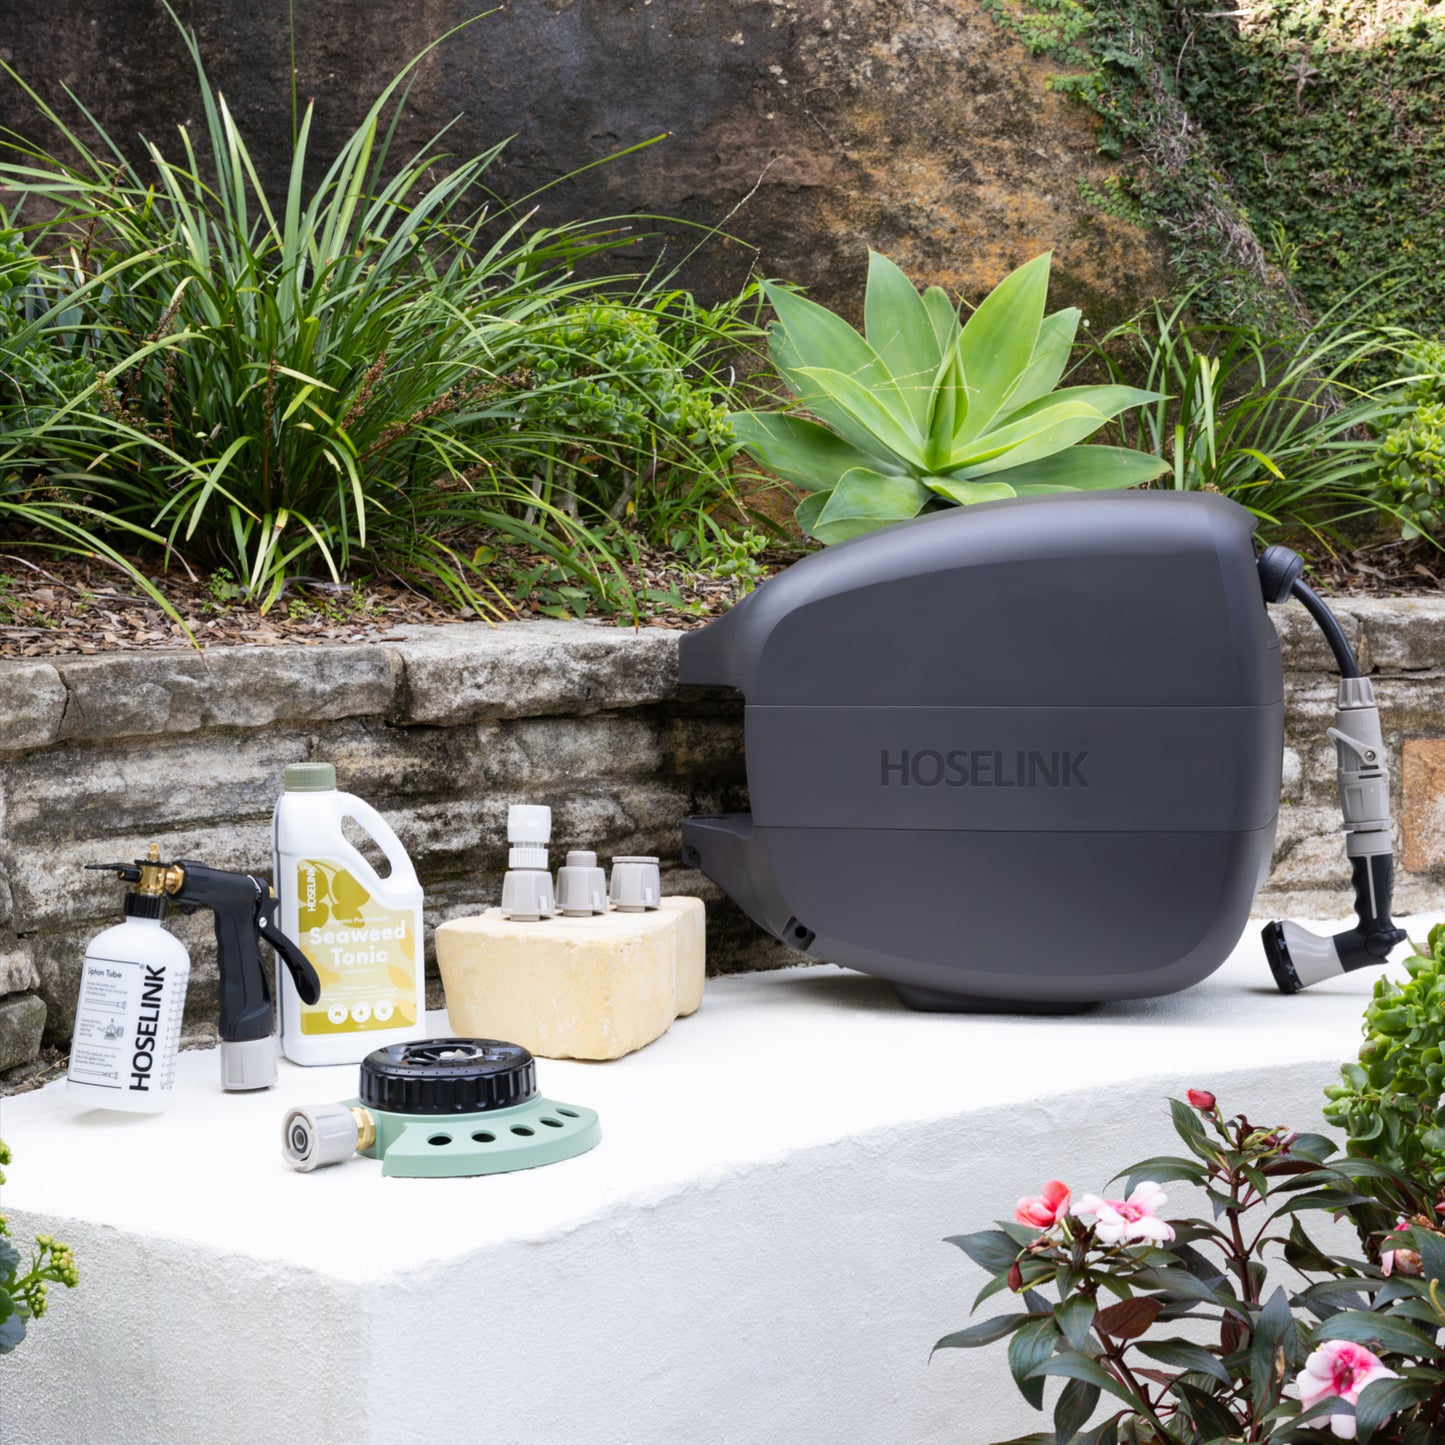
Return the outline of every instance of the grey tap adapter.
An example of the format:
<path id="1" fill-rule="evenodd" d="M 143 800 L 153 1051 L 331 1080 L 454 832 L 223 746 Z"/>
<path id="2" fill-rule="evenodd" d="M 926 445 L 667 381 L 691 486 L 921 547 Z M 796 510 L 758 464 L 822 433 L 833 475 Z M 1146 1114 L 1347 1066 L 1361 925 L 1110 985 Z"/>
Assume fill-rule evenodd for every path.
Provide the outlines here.
<path id="1" fill-rule="evenodd" d="M 1210 975 L 1235 947 L 1271 861 L 1282 775 L 1283 695 L 1280 645 L 1265 602 L 1306 594 L 1297 558 L 1281 548 L 1257 559 L 1252 515 L 1220 495 L 1155 491 L 1048 495 L 936 513 L 808 556 L 680 644 L 680 680 L 743 693 L 750 813 L 686 821 L 682 861 L 707 873 L 766 931 L 813 956 L 891 979 L 906 1002 L 920 1008 L 1059 1008 L 1176 992 Z M 1337 719 L 1340 757 L 1357 769 L 1378 738 Z M 1353 785 L 1378 840 L 1382 790 L 1363 774 Z"/>

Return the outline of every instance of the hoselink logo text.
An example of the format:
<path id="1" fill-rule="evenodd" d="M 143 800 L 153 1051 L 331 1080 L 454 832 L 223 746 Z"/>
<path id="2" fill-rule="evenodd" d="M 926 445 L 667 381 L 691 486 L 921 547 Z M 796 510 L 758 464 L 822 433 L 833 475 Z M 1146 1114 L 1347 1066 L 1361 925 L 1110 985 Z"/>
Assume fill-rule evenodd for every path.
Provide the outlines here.
<path id="1" fill-rule="evenodd" d="M 885 749 L 881 753 L 881 782 L 882 786 L 974 788 L 1086 788 L 1090 786 L 1082 768 L 1090 752 L 1062 750 L 1046 752 L 1014 750 L 893 751 Z"/>

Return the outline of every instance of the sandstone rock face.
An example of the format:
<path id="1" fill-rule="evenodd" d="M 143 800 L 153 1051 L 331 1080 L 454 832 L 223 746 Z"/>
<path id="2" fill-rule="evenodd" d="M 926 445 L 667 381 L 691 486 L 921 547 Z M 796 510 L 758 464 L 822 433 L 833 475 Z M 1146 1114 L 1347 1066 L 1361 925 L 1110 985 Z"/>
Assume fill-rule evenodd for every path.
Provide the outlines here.
<path id="1" fill-rule="evenodd" d="M 747 809 L 740 699 L 677 685 L 677 633 L 577 623 L 534 622 L 408 630 L 402 641 L 347 648 L 284 647 L 211 652 L 205 666 L 189 654 L 114 655 L 50 664 L 0 661 L 0 702 L 12 716 L 42 720 L 0 734 L 0 993 L 10 1050 L 39 1048 L 40 1019 L 51 1041 L 64 1045 L 72 1029 L 81 955 L 88 938 L 118 917 L 120 893 L 110 877 L 85 871 L 83 864 L 136 856 L 153 840 L 167 853 L 270 876 L 270 815 L 287 761 L 332 760 L 341 783 L 383 810 L 413 857 L 426 891 L 427 946 L 439 922 L 475 915 L 498 901 L 506 860 L 506 809 L 514 801 L 552 806 L 554 862 L 571 846 L 603 855 L 656 854 L 663 860 L 664 892 L 707 900 L 707 966 L 713 974 L 786 965 L 803 957 L 765 936 L 703 876 L 680 865 L 680 822 L 687 816 Z M 1345 601 L 1336 610 L 1380 698 L 1399 825 L 1397 913 L 1429 912 L 1445 905 L 1445 603 Z M 1349 896 L 1335 791 L 1333 666 L 1300 608 L 1273 609 L 1284 647 L 1287 728 L 1283 796 L 1272 876 L 1257 908 L 1273 917 L 1336 917 L 1348 912 Z M 211 918 L 200 914 L 170 920 L 194 958 L 186 1018 L 190 1040 L 214 1036 L 216 977 Z M 128 720 L 113 733 L 69 719 L 98 716 L 92 700 L 106 698 L 111 718 Z M 428 985 L 431 1007 L 444 1002 L 434 968 Z"/>
<path id="2" fill-rule="evenodd" d="M 1098 156 L 1088 114 L 1044 88 L 1052 63 L 1033 58 L 971 0 L 507 0 L 448 40 L 424 63 L 397 141 L 406 154 L 458 117 L 445 149 L 470 154 L 514 136 L 493 173 L 498 192 L 515 201 L 598 159 L 665 134 L 665 140 L 538 195 L 541 222 L 635 214 L 670 216 L 728 233 L 699 247 L 700 230 L 638 221 L 661 238 L 640 247 L 711 299 L 733 292 L 752 269 L 804 285 L 821 301 L 856 314 L 869 245 L 890 253 L 918 282 L 938 282 L 975 300 L 1014 266 L 1045 249 L 1056 250 L 1055 304 L 1080 304 L 1098 328 L 1168 289 L 1158 240 L 1094 209 L 1079 194 L 1081 180 L 1099 187 L 1111 172 Z M 6 56 L 53 103 L 63 108 L 62 83 L 73 87 L 117 139 L 140 132 L 173 149 L 175 124 L 202 120 L 187 57 L 158 0 L 59 0 L 47 7 L 18 7 L 7 25 Z M 475 5 L 439 0 L 399 9 L 323 0 L 297 9 L 298 95 L 318 99 L 312 155 L 330 156 L 401 62 L 476 13 Z M 197 29 L 209 69 L 255 149 L 270 187 L 280 189 L 291 138 L 286 7 L 250 0 L 217 7 L 179 0 L 178 14 Z M 0 123 L 27 133 L 36 128 L 16 86 L 0 92 Z"/>

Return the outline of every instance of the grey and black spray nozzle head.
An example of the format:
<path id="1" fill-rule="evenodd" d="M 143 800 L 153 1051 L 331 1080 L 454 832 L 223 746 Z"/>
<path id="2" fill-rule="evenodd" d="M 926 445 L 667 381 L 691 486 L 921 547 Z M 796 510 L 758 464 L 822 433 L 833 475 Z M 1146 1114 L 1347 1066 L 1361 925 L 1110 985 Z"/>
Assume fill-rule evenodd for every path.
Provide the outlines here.
<path id="1" fill-rule="evenodd" d="M 1406 934 L 1391 919 L 1393 859 L 1387 852 L 1351 858 L 1357 919 L 1356 926 L 1331 936 L 1318 935 L 1291 921 L 1268 923 L 1262 931 L 1263 948 L 1277 986 L 1283 993 L 1295 993 L 1325 979 L 1386 962 L 1393 948 L 1406 940 Z"/>
<path id="2" fill-rule="evenodd" d="M 1405 931 L 1392 926 L 1367 933 L 1358 926 L 1331 936 L 1317 935 L 1291 921 L 1267 923 L 1262 933 L 1266 957 L 1280 992 L 1293 994 L 1321 981 L 1366 967 L 1384 964 L 1394 946 L 1406 939 Z"/>

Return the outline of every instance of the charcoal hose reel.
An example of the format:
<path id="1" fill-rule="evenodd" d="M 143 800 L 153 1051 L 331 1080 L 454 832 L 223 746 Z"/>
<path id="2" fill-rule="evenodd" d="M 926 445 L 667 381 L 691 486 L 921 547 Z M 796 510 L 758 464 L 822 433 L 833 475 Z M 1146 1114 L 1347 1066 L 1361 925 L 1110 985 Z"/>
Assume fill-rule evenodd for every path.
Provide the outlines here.
<path id="1" fill-rule="evenodd" d="M 1209 976 L 1235 948 L 1271 864 L 1284 753 L 1281 645 L 1266 606 L 1296 597 L 1321 629 L 1341 672 L 1332 740 L 1358 922 L 1331 939 L 1284 921 L 1264 928 L 1265 955 L 1284 993 L 1383 960 L 1405 936 L 1391 921 L 1392 860 L 1388 773 L 1375 698 L 1335 617 L 1301 578 L 1302 560 L 1283 546 L 1256 553 L 1252 515 L 1218 494 L 1159 491 L 1046 495 L 955 509 L 869 534 L 804 558 L 680 644 L 680 681 L 742 693 L 750 813 L 688 819 L 683 828 L 683 862 L 708 874 L 763 929 L 798 950 L 890 980 L 906 1004 L 923 1009 L 1062 1009 L 1177 992 Z"/>

